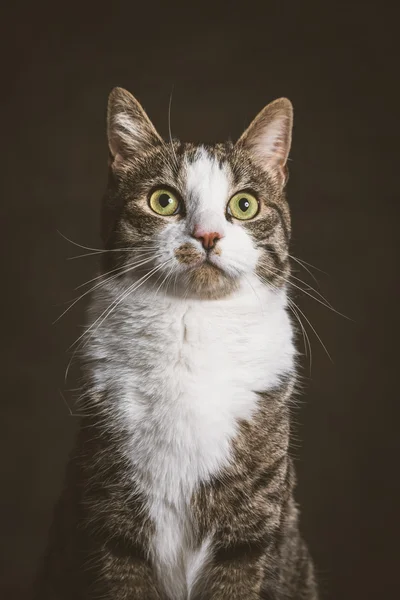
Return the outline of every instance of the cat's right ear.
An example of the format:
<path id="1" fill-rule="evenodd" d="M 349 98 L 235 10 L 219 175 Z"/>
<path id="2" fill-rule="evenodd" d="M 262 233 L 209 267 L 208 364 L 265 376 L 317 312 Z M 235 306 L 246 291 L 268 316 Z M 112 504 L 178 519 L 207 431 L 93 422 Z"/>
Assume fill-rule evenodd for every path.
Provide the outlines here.
<path id="1" fill-rule="evenodd" d="M 116 87 L 111 92 L 108 100 L 107 123 L 107 130 L 111 164 L 115 164 L 142 152 L 145 151 L 155 144 L 159 144 L 162 140 L 141 105 L 129 92 L 122 88 Z"/>

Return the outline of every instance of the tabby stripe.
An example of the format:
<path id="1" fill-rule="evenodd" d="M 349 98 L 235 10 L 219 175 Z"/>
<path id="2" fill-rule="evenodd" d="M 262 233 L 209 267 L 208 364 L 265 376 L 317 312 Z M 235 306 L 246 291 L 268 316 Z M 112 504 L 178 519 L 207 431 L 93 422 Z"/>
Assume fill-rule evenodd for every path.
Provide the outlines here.
<path id="1" fill-rule="evenodd" d="M 280 206 L 274 203 L 270 204 L 268 204 L 268 207 L 274 209 L 278 214 L 279 215 L 286 242 L 289 243 L 290 239 L 290 235 L 286 224 L 284 215 L 282 210 Z"/>
<path id="2" fill-rule="evenodd" d="M 261 246 L 270 253 L 271 256 L 275 262 L 278 269 L 279 268 L 282 272 L 288 262 L 288 258 L 287 258 L 283 260 L 279 257 L 278 253 L 272 244 L 268 243 L 262 243 Z"/>
<path id="3" fill-rule="evenodd" d="M 122 537 L 114 537 L 106 541 L 105 546 L 108 549 L 112 556 L 121 558 L 128 557 L 132 560 L 145 561 L 145 563 L 148 559 L 148 554 L 140 543 L 136 543 L 134 539 Z"/>
<path id="4" fill-rule="evenodd" d="M 267 541 L 267 534 L 264 534 L 256 539 L 247 540 L 243 541 L 244 540 L 233 542 L 226 546 L 218 548 L 214 555 L 214 561 L 217 563 L 223 563 L 233 561 L 255 560 L 265 553 L 265 549 Z"/>
<path id="5" fill-rule="evenodd" d="M 287 459 L 287 455 L 284 454 L 279 457 L 266 469 L 261 472 L 256 478 L 253 483 L 253 491 L 256 492 L 261 489 L 270 487 L 273 481 L 276 476 L 281 470 L 283 466 Z"/>

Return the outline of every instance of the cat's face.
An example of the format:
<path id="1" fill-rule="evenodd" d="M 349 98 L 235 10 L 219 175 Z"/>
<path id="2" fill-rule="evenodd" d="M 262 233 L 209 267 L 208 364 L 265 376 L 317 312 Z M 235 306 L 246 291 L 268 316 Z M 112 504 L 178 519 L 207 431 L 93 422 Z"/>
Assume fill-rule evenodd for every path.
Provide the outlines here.
<path id="1" fill-rule="evenodd" d="M 106 269 L 121 267 L 121 276 L 129 278 L 133 275 L 175 293 L 203 298 L 214 298 L 228 295 L 252 276 L 256 276 L 277 287 L 283 284 L 288 266 L 288 245 L 290 233 L 289 211 L 283 192 L 286 175 L 285 167 L 290 145 L 292 121 L 291 103 L 284 99 L 276 101 L 263 110 L 236 144 L 196 145 L 178 142 L 166 143 L 160 138 L 140 105 L 128 92 L 117 88 L 109 97 L 108 130 L 110 150 L 110 179 L 104 205 L 104 235 L 108 249 L 123 251 L 107 253 Z"/>

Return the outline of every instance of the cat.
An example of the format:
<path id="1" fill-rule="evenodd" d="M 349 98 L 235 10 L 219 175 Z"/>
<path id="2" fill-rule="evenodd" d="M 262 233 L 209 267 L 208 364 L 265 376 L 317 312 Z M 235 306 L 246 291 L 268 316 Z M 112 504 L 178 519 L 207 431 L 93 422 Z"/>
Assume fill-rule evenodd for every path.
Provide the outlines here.
<path id="1" fill-rule="evenodd" d="M 295 383 L 296 354 L 286 288 L 289 271 L 290 214 L 284 191 L 292 131 L 293 111 L 290 101 L 282 97 L 263 109 L 236 143 L 196 144 L 162 140 L 138 101 L 127 91 L 116 87 L 110 94 L 108 108 L 109 178 L 102 208 L 102 233 L 105 247 L 100 281 L 94 286 L 81 353 L 85 407 L 77 442 L 69 463 L 65 490 L 57 507 L 44 564 L 37 582 L 36 600 L 259 600 L 317 600 L 318 594 L 312 561 L 298 529 L 298 509 L 293 497 L 295 477 L 289 453 L 290 406 Z"/>

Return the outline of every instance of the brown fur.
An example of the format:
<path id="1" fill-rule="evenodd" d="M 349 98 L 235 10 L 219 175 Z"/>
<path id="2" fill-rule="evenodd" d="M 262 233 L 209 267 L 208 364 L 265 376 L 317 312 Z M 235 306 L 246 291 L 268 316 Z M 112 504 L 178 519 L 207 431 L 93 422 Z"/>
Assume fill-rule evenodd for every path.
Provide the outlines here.
<path id="1" fill-rule="evenodd" d="M 214 561 L 210 564 L 208 579 L 209 585 L 204 591 L 198 590 L 201 598 L 213 599 L 238 598 L 254 599 L 259 598 L 297 598 L 317 599 L 312 565 L 297 529 L 297 511 L 292 495 L 295 479 L 291 460 L 288 455 L 289 439 L 289 408 L 288 404 L 294 383 L 289 380 L 276 390 L 262 394 L 259 412 L 255 419 L 241 424 L 240 432 L 234 443 L 235 459 L 230 467 L 210 484 L 202 486 L 193 500 L 193 505 L 198 518 L 198 534 L 200 539 L 217 527 L 218 535 L 215 544 Z M 296 561 L 303 561 L 306 565 L 305 574 L 298 569 Z M 287 554 L 288 561 L 281 560 Z"/>
<path id="2" fill-rule="evenodd" d="M 187 143 L 174 142 L 173 147 L 162 142 L 134 160 L 130 158 L 115 168 L 110 168 L 108 189 L 103 204 L 103 235 L 107 248 L 137 246 L 151 242 L 154 236 L 165 224 L 166 219 L 177 221 L 185 217 L 180 214 L 164 218 L 151 211 L 148 206 L 148 198 L 151 190 L 160 185 L 165 185 L 174 189 L 179 196 L 183 196 L 185 172 L 184 160 L 194 160 L 197 146 Z M 260 213 L 250 221 L 241 221 L 238 225 L 248 230 L 263 253 L 256 273 L 277 287 L 284 285 L 289 266 L 288 245 L 291 229 L 289 208 L 282 187 L 267 173 L 252 161 L 247 150 L 242 145 L 220 144 L 206 146 L 208 152 L 219 160 L 228 162 L 232 171 L 236 189 L 254 189 L 260 202 Z M 237 282 L 228 278 L 223 272 L 205 266 L 196 272 L 189 272 L 184 281 L 189 293 L 206 298 L 215 298 L 231 293 L 237 286 Z M 120 265 L 130 257 L 113 252 L 105 255 L 104 271 Z M 194 252 L 186 244 L 184 249 L 178 252 L 180 262 L 187 264 Z M 219 253 L 218 243 L 213 251 Z"/>
<path id="3" fill-rule="evenodd" d="M 224 297 L 230 294 L 237 288 L 238 284 L 236 280 L 228 276 L 210 263 L 204 262 L 201 267 L 190 271 L 185 275 L 185 288 L 189 290 L 188 297 L 192 296 L 204 299 L 216 299 Z"/>
<path id="4" fill-rule="evenodd" d="M 191 501 L 195 535 L 194 546 L 199 545 L 213 531 L 215 537 L 213 558 L 193 597 L 197 600 L 302 600 L 317 600 L 313 568 L 306 548 L 299 535 L 297 522 L 298 512 L 292 496 L 295 481 L 292 463 L 288 455 L 289 437 L 289 404 L 294 382 L 287 380 L 278 389 L 260 395 L 259 414 L 250 422 L 242 422 L 234 446 L 235 459 L 232 465 L 210 483 L 201 485 Z M 85 416 L 68 472 L 66 490 L 58 506 L 51 536 L 51 542 L 36 600 L 95 600 L 100 595 L 111 600 L 168 600 L 159 587 L 148 556 L 153 526 L 146 512 L 144 499 L 133 493 L 130 481 L 123 476 L 129 468 L 119 450 L 125 441 L 123 431 L 118 438 L 109 434 L 106 420 Z"/>
<path id="5" fill-rule="evenodd" d="M 251 420 L 241 422 L 233 445 L 234 461 L 209 483 L 200 482 L 191 500 L 191 516 L 194 535 L 193 546 L 197 547 L 212 534 L 213 542 L 211 559 L 190 600 L 318 600 L 312 562 L 298 529 L 298 511 L 293 498 L 294 475 L 292 462 L 288 454 L 290 427 L 290 399 L 293 392 L 293 377 L 288 377 L 275 389 L 259 393 L 259 409 Z M 122 452 L 128 434 L 122 422 L 114 423 L 102 406 L 113 407 L 110 398 L 93 396 L 85 371 L 87 416 L 82 417 L 80 433 L 69 465 L 65 491 L 58 505 L 51 533 L 49 547 L 37 587 L 36 600 L 176 600 L 166 597 L 157 581 L 150 556 L 150 544 L 154 529 L 144 501 L 127 475 L 131 467 Z M 108 115 L 110 150 L 109 182 L 103 204 L 102 231 L 106 249 L 103 271 L 126 265 L 140 246 L 151 242 L 166 222 L 185 218 L 185 199 L 183 195 L 186 162 L 194 159 L 198 146 L 176 141 L 168 144 L 160 138 L 137 101 L 124 91 L 117 90 L 111 95 Z M 245 228 L 261 251 L 257 274 L 271 286 L 282 287 L 289 276 L 288 246 L 291 230 L 289 210 L 283 188 L 286 177 L 286 160 L 290 145 L 292 110 L 289 101 L 281 99 L 264 109 L 235 145 L 229 143 L 207 146 L 207 151 L 219 161 L 229 163 L 237 190 L 251 190 L 259 200 L 260 210 L 254 219 L 237 224 Z M 205 261 L 199 268 L 190 268 L 185 275 L 184 288 L 186 292 L 204 300 L 229 295 L 239 282 Z M 154 187 L 171 186 L 183 202 L 180 214 L 162 218 L 148 207 L 149 195 Z M 259 129 L 270 124 L 277 117 L 287 126 L 277 144 L 276 156 L 266 157 L 265 165 L 257 154 Z M 121 110 L 142 125 L 142 137 L 131 139 L 115 117 Z M 182 265 L 194 266 L 200 255 L 188 242 L 176 250 L 175 256 Z M 151 263 L 143 268 L 144 273 L 151 268 Z"/>
<path id="6" fill-rule="evenodd" d="M 194 264 L 201 259 L 201 255 L 192 244 L 186 243 L 179 247 L 175 252 L 176 257 L 180 263 L 189 265 Z"/>

